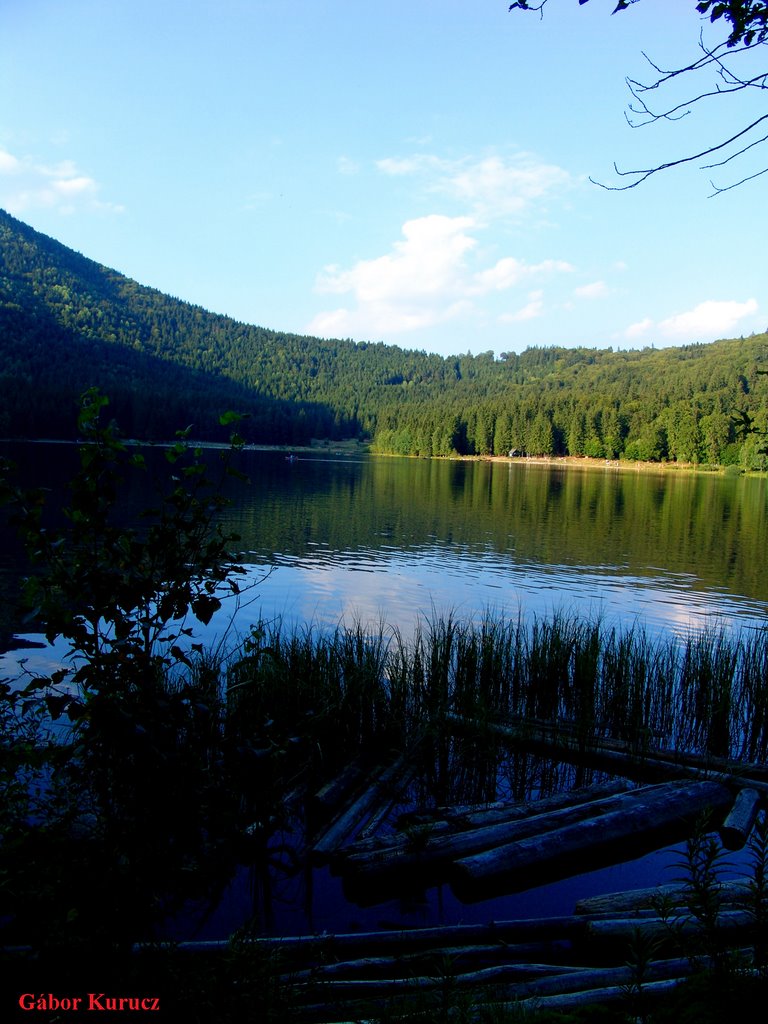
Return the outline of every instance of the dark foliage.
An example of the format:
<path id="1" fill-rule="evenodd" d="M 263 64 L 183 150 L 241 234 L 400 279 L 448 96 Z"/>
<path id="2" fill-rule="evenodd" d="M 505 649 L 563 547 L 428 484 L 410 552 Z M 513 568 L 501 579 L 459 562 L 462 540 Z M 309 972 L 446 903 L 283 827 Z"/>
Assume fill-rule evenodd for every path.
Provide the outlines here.
<path id="1" fill-rule="evenodd" d="M 171 438 L 179 423 L 191 423 L 196 439 L 225 439 L 213 410 L 234 406 L 249 416 L 242 429 L 250 442 L 297 445 L 316 437 L 373 439 L 377 451 L 410 455 L 504 455 L 508 453 L 736 464 L 744 468 L 765 468 L 766 459 L 755 436 L 741 437 L 733 418 L 745 415 L 759 430 L 768 425 L 768 387 L 758 372 L 768 356 L 767 336 L 657 350 L 619 351 L 591 348 L 538 347 L 494 358 L 492 351 L 444 357 L 380 344 L 327 341 L 245 325 L 171 298 L 98 265 L 0 212 L 0 437 L 74 437 L 72 411 L 82 390 L 95 384 L 112 397 L 112 413 L 130 437 Z"/>

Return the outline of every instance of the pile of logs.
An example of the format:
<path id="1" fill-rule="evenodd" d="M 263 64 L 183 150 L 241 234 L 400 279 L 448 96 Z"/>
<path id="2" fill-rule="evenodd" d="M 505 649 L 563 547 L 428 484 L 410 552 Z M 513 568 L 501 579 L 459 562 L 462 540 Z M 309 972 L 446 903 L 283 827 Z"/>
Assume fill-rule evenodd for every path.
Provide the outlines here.
<path id="1" fill-rule="evenodd" d="M 685 955 L 687 944 L 695 940 L 699 926 L 684 906 L 687 895 L 684 886 L 666 886 L 582 900 L 570 916 L 492 922 L 485 924 L 250 940 L 255 954 L 276 963 L 291 1005 L 291 1019 L 301 1022 L 363 1021 L 378 1014 L 385 1004 L 388 1012 L 422 1010 L 426 1020 L 456 1004 L 470 1006 L 478 1019 L 487 1007 L 572 1008 L 589 1004 L 622 1001 L 629 1007 L 647 1004 L 687 978 L 693 970 L 691 957 Z M 747 889 L 746 882 L 729 884 L 716 927 L 726 943 L 737 949 L 754 941 L 754 916 L 739 907 Z M 640 934 L 654 943 L 655 956 L 650 963 L 632 962 L 632 945 Z M 215 943 L 190 943 L 179 946 L 194 951 L 211 951 Z M 663 900 L 664 917 L 658 913 Z"/>
<path id="2" fill-rule="evenodd" d="M 747 766 L 671 752 L 637 753 L 619 742 L 585 744 L 561 729 L 527 723 L 523 726 L 492 726 L 492 732 L 506 744 L 612 774 L 615 780 L 526 803 L 498 801 L 479 806 L 428 808 L 399 815 L 392 828 L 392 809 L 401 804 L 414 768 L 406 756 L 368 773 L 354 764 L 314 797 L 311 859 L 341 875 L 346 897 L 367 906 L 446 882 L 464 903 L 525 890 L 637 857 L 688 838 L 704 813 L 729 850 L 744 846 L 768 792 L 768 773 L 763 766 Z M 571 916 L 363 934 L 254 940 L 276 954 L 298 1000 L 297 1021 L 364 1020 L 366 1007 L 419 999 L 427 1015 L 444 999 L 470 992 L 473 1006 L 485 1003 L 566 1007 L 626 998 L 633 988 L 647 1000 L 679 983 L 692 969 L 682 947 L 701 927 L 684 906 L 684 889 L 666 886 L 656 890 L 617 894 L 579 903 Z M 754 914 L 745 910 L 746 881 L 731 887 L 730 904 L 718 914 L 717 928 L 731 949 L 754 942 Z M 641 979 L 628 963 L 630 946 L 639 934 L 653 946 L 654 954 Z M 454 730 L 476 730 L 474 723 L 452 719 Z"/>
<path id="3" fill-rule="evenodd" d="M 379 827 L 410 775 L 409 760 L 402 756 L 387 768 L 379 768 L 363 786 L 358 772 L 352 769 L 317 794 L 315 806 L 327 812 L 334 799 L 341 808 L 316 834 L 310 850 L 315 863 L 330 863 L 333 871 L 342 876 L 346 897 L 362 905 L 381 902 L 393 896 L 448 882 L 461 901 L 472 902 L 517 892 L 625 861 L 687 839 L 696 821 L 706 813 L 714 827 L 720 826 L 723 845 L 732 850 L 744 845 L 768 788 L 764 769 L 729 771 L 726 763 L 708 765 L 698 758 L 660 753 L 644 758 L 605 744 L 587 749 L 561 734 L 554 736 L 544 728 L 532 729 L 529 723 L 524 730 L 497 726 L 492 729 L 510 742 L 545 749 L 561 758 L 590 758 L 604 768 L 606 760 L 620 778 L 613 782 L 562 793 L 530 803 L 498 802 L 474 808 L 451 807 L 399 816 L 396 830 L 383 833 Z M 455 728 L 472 728 L 471 723 L 454 720 Z"/>

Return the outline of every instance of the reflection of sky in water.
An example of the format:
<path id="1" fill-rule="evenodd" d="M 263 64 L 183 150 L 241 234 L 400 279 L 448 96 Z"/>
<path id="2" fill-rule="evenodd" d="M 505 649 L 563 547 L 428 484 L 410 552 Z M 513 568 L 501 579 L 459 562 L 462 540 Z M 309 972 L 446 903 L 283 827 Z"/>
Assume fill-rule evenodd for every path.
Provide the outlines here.
<path id="1" fill-rule="evenodd" d="M 419 620 L 450 612 L 463 619 L 477 619 L 486 611 L 513 617 L 546 616 L 555 611 L 602 619 L 610 625 L 643 625 L 649 634 L 671 633 L 681 635 L 711 627 L 739 628 L 765 624 L 768 605 L 710 588 L 702 589 L 695 575 L 671 573 L 660 568 L 654 576 L 623 575 L 621 567 L 554 565 L 518 562 L 491 549 L 467 551 L 455 545 L 437 545 L 406 552 L 397 548 L 341 552 L 319 546 L 307 557 L 276 555 L 273 572 L 238 603 L 228 602 L 207 628 L 196 625 L 195 636 L 208 644 L 222 639 L 229 648 L 259 619 L 281 618 L 287 627 L 309 625 L 330 629 L 341 623 L 393 627 L 408 637 Z M 66 648 L 59 644 L 53 651 L 33 649 L 12 653 L 0 658 L 0 673 L 14 674 L 18 658 L 26 657 L 28 667 L 46 675 L 58 665 Z M 264 566 L 250 566 L 254 581 L 264 576 Z"/>
<path id="2" fill-rule="evenodd" d="M 259 603 L 237 614 L 237 628 L 242 631 L 258 606 L 265 617 L 282 616 L 285 621 L 331 626 L 341 622 L 384 623 L 409 634 L 418 618 L 451 611 L 460 617 L 476 618 L 487 610 L 510 616 L 546 616 L 555 610 L 604 619 L 629 626 L 640 621 L 650 633 L 685 633 L 712 625 L 734 627 L 763 624 L 768 608 L 764 603 L 735 598 L 726 592 L 696 588 L 697 577 L 660 571 L 653 577 L 624 575 L 609 566 L 556 566 L 514 562 L 492 551 L 465 553 L 453 547 L 435 547 L 407 554 L 397 550 L 347 553 L 324 551 L 312 559 L 278 556 L 274 573 L 259 589 Z"/>
<path id="3" fill-rule="evenodd" d="M 624 567 L 611 565 L 545 565 L 517 560 L 509 553 L 437 543 L 404 551 L 398 548 L 334 551 L 318 543 L 308 556 L 276 555 L 272 573 L 242 599 L 239 609 L 230 602 L 207 628 L 196 628 L 196 638 L 208 644 L 220 641 L 230 650 L 260 616 L 266 619 L 281 617 L 287 626 L 332 628 L 341 622 L 375 629 L 381 624 L 399 629 L 407 639 L 418 620 L 453 611 L 459 619 L 479 618 L 487 609 L 497 614 L 545 617 L 555 611 L 604 619 L 608 625 L 643 624 L 650 634 L 680 634 L 710 626 L 744 627 L 765 622 L 766 605 L 711 588 L 705 589 L 694 575 L 655 570 L 652 575 L 624 575 Z M 631 863 L 620 864 L 521 893 L 468 905 L 461 904 L 446 885 L 417 897 L 397 899 L 363 909 L 345 900 L 340 881 L 322 869 L 290 878 L 273 877 L 274 901 L 269 929 L 280 932 L 335 931 L 476 922 L 571 913 L 576 900 L 597 893 L 665 883 L 676 877 L 681 848 L 658 851 Z M 253 910 L 251 880 L 246 869 L 237 874 L 212 916 L 191 914 L 170 928 L 181 937 L 223 937 L 245 920 Z M 27 670 L 49 675 L 66 657 L 66 645 L 59 643 L 53 648 L 19 650 L 0 659 L 0 675 L 17 675 L 17 661 L 26 659 Z M 264 566 L 251 565 L 253 581 L 263 579 Z"/>

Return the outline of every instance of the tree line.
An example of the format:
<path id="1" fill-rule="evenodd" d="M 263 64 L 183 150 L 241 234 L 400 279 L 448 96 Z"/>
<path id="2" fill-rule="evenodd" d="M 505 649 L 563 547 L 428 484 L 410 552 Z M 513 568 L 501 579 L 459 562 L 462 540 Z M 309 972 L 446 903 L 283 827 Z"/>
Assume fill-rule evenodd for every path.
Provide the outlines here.
<path id="1" fill-rule="evenodd" d="M 244 324 L 150 289 L 86 258 L 0 211 L 0 437 L 70 437 L 77 396 L 93 385 L 110 395 L 113 414 L 130 436 L 154 440 L 172 437 L 179 423 L 192 423 L 196 438 L 221 440 L 218 413 L 232 407 L 247 415 L 245 434 L 250 442 L 299 445 L 316 438 L 371 440 L 375 451 L 420 456 L 521 454 L 733 464 L 746 468 L 766 468 L 759 435 L 740 436 L 735 419 L 742 410 L 758 428 L 768 428 L 768 387 L 758 372 L 768 356 L 768 335 L 656 350 L 620 351 L 583 347 L 537 346 L 520 353 L 467 352 L 448 357 L 376 343 L 318 339 Z"/>

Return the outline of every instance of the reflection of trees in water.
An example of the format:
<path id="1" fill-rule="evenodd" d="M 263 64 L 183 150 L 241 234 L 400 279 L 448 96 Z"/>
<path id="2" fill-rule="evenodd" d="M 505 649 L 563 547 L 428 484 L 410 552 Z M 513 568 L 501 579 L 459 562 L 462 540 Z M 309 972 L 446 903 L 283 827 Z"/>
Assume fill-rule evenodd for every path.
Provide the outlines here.
<path id="1" fill-rule="evenodd" d="M 243 546 L 264 553 L 281 552 L 310 555 L 317 543 L 336 551 L 398 549 L 405 552 L 451 544 L 468 552 L 488 550 L 512 554 L 516 562 L 559 565 L 612 566 L 629 573 L 663 572 L 701 579 L 705 585 L 754 598 L 767 596 L 760 562 L 768 541 L 765 488 L 761 480 L 669 471 L 650 473 L 540 465 L 378 458 L 350 464 L 304 461 L 287 472 L 284 463 L 257 463 L 251 476 L 260 486 L 237 490 L 232 526 L 243 535 Z"/>

